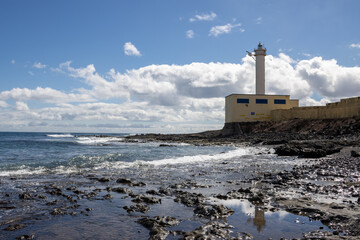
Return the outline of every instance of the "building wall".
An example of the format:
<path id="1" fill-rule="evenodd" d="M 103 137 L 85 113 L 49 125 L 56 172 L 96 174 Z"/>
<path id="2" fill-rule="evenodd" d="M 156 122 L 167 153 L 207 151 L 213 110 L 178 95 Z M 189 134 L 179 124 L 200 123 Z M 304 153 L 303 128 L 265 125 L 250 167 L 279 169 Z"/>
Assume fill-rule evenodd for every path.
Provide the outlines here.
<path id="1" fill-rule="evenodd" d="M 341 102 L 330 103 L 325 106 L 309 107 L 294 107 L 296 108 L 286 110 L 278 109 L 271 111 L 271 119 L 275 121 L 287 120 L 294 119 L 331 119 L 352 117 L 356 116 L 360 116 L 360 97 L 354 97 L 356 98 L 341 99 Z"/>
<path id="2" fill-rule="evenodd" d="M 294 107 L 298 107 L 298 100 L 291 100 L 289 95 L 265 95 L 243 94 L 233 94 L 225 97 L 225 123 L 238 122 L 264 121 L 271 120 L 271 111 L 277 109 L 289 109 Z"/>

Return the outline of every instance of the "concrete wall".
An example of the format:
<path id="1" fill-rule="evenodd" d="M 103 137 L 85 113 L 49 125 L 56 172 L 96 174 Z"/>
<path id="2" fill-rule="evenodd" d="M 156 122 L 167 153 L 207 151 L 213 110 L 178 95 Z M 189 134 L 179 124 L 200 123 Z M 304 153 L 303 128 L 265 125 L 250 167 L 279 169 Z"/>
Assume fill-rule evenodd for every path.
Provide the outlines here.
<path id="1" fill-rule="evenodd" d="M 291 100 L 289 95 L 265 95 L 243 94 L 233 94 L 225 97 L 225 123 L 238 122 L 264 121 L 271 120 L 271 111 L 277 109 L 289 109 L 294 107 L 298 107 L 298 100 Z M 274 100 L 285 100 L 286 104 L 275 104 Z M 267 104 L 256 103 L 257 99 L 267 100 Z M 237 99 L 248 99 L 248 103 L 239 103 Z"/>
<path id="2" fill-rule="evenodd" d="M 271 111 L 270 115 L 272 120 L 277 121 L 287 120 L 294 119 L 331 119 L 352 117 L 356 116 L 360 116 L 360 97 L 355 97 L 353 98 L 343 99 L 342 98 L 340 102 L 330 103 L 325 106 L 309 107 L 297 107 L 290 109 L 286 110 L 278 109 Z"/>

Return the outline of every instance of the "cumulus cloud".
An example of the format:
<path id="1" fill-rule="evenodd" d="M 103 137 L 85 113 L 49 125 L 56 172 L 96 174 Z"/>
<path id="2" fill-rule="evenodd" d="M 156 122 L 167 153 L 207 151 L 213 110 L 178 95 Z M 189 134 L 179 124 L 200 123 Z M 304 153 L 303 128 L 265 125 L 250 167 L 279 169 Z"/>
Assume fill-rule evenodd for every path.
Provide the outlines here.
<path id="1" fill-rule="evenodd" d="M 320 57 L 315 57 L 309 60 L 302 60 L 297 64 L 296 69 L 300 77 L 307 81 L 311 87 L 317 91 L 320 95 L 332 99 L 337 99 L 348 96 L 360 96 L 360 67 L 344 67 L 339 65 L 335 59 L 325 60 Z"/>
<path id="2" fill-rule="evenodd" d="M 354 43 L 352 44 L 350 44 L 350 48 L 360 48 L 360 43 L 355 43 L 357 44 Z"/>
<path id="3" fill-rule="evenodd" d="M 7 102 L 3 101 L 0 100 L 0 108 L 5 108 L 9 106 Z"/>
<path id="4" fill-rule="evenodd" d="M 42 69 L 43 69 L 47 67 L 45 64 L 41 64 L 40 62 L 35 62 L 32 66 L 33 68 Z"/>
<path id="5" fill-rule="evenodd" d="M 5 91 L 0 92 L 0 100 L 6 100 L 11 99 L 16 101 L 20 101 L 37 100 L 49 103 L 77 102 L 87 102 L 96 100 L 91 96 L 86 94 L 82 94 L 66 93 L 56 90 L 47 87 L 47 88 L 38 87 L 34 89 L 22 88 L 15 88 L 11 90 Z"/>
<path id="6" fill-rule="evenodd" d="M 76 79 L 81 79 L 86 86 L 69 92 L 65 92 L 49 88 L 38 87 L 33 89 L 23 88 L 17 88 L 0 92 L 0 122 L 9 122 L 29 126 L 29 122 L 38 123 L 53 123 L 48 126 L 70 123 L 74 126 L 78 124 L 89 127 L 94 126 L 94 122 L 103 122 L 98 126 L 107 129 L 115 129 L 134 124 L 143 124 L 152 129 L 175 131 L 174 124 L 185 126 L 188 131 L 200 129 L 192 123 L 201 123 L 203 127 L 221 127 L 224 121 L 224 97 L 233 93 L 253 94 L 255 90 L 255 62 L 251 57 L 245 56 L 239 64 L 214 62 L 206 63 L 195 62 L 184 65 L 151 65 L 122 72 L 111 69 L 105 74 L 99 74 L 93 64 L 77 68 L 72 66 L 70 62 L 61 63 L 57 70 Z M 325 60 L 320 57 L 315 57 L 308 60 L 295 61 L 283 52 L 277 56 L 267 55 L 266 60 L 266 94 L 290 94 L 292 98 L 299 99 L 301 105 L 318 105 L 348 97 L 360 95 L 360 67 L 343 67 L 334 60 Z M 46 107 L 28 108 L 27 101 L 36 101 L 44 103 Z M 133 125 L 134 131 L 139 131 Z"/>
<path id="7" fill-rule="evenodd" d="M 220 25 L 212 27 L 209 32 L 209 36 L 213 36 L 217 37 L 218 35 L 231 33 L 232 29 L 236 28 L 241 26 L 241 23 L 237 24 L 231 24 L 229 23 L 225 25 Z M 240 28 L 240 31 L 242 32 L 246 31 L 244 29 Z"/>
<path id="8" fill-rule="evenodd" d="M 256 20 L 256 24 L 261 24 L 262 22 L 262 17 L 258 17 Z"/>
<path id="9" fill-rule="evenodd" d="M 18 111 L 28 111 L 29 109 L 28 105 L 26 103 L 22 102 L 16 102 L 15 105 L 15 109 Z"/>
<path id="10" fill-rule="evenodd" d="M 132 56 L 141 56 L 141 54 L 139 50 L 130 42 L 126 42 L 124 45 L 124 51 L 125 55 Z"/>
<path id="11" fill-rule="evenodd" d="M 217 17 L 216 13 L 212 12 L 208 14 L 198 14 L 188 20 L 191 22 L 200 21 L 212 21 Z"/>
<path id="12" fill-rule="evenodd" d="M 194 36 L 194 31 L 193 30 L 190 30 L 186 31 L 186 37 L 190 39 L 192 39 Z"/>

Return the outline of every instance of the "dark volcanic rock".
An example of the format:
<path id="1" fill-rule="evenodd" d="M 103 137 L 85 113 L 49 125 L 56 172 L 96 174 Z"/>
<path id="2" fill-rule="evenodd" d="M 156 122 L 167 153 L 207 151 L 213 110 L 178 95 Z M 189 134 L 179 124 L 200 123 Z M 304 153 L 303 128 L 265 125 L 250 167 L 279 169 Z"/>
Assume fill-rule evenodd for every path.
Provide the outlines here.
<path id="1" fill-rule="evenodd" d="M 140 212 L 145 213 L 150 210 L 150 207 L 146 205 L 138 204 L 134 205 L 129 206 L 131 207 L 126 206 L 122 207 L 129 213 L 134 212 Z"/>
<path id="2" fill-rule="evenodd" d="M 317 158 L 324 157 L 326 156 L 340 151 L 343 147 L 340 143 L 331 142 L 327 141 L 293 141 L 281 146 L 276 147 L 274 152 L 280 156 L 297 156 L 303 158 Z"/>
<path id="3" fill-rule="evenodd" d="M 352 150 L 351 152 L 351 156 L 354 157 L 360 157 L 360 152 Z"/>
<path id="4" fill-rule="evenodd" d="M 16 240 L 30 240 L 35 239 L 35 235 L 23 235 L 21 236 L 16 238 Z"/>
<path id="5" fill-rule="evenodd" d="M 126 178 L 120 178 L 115 182 L 122 184 L 132 186 L 146 186 L 146 183 L 142 182 L 136 182 L 130 179 Z"/>
<path id="6" fill-rule="evenodd" d="M 26 192 L 19 194 L 19 198 L 23 200 L 27 200 L 32 199 L 32 195 L 29 193 Z"/>
<path id="7" fill-rule="evenodd" d="M 15 231 L 23 228 L 27 226 L 23 224 L 13 224 L 15 225 L 10 225 L 3 230 L 8 231 Z"/>
<path id="8" fill-rule="evenodd" d="M 179 221 L 175 218 L 169 216 L 161 217 L 157 216 L 153 218 L 148 217 L 140 218 L 137 222 L 146 228 L 150 230 L 150 239 L 164 239 L 168 236 L 170 232 L 164 227 L 170 227 L 179 224 Z"/>
<path id="9" fill-rule="evenodd" d="M 195 208 L 194 213 L 195 213 L 200 216 L 209 217 L 212 219 L 223 218 L 227 217 L 233 214 L 234 212 L 235 211 L 231 209 L 223 206 L 221 205 L 200 205 Z"/>

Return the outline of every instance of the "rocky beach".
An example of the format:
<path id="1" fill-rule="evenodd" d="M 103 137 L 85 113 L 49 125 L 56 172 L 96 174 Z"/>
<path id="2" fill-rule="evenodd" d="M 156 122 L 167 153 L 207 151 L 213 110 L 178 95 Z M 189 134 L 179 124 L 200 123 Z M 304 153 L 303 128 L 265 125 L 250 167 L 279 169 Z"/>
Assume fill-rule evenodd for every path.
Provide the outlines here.
<path id="1" fill-rule="evenodd" d="M 283 122 L 262 122 L 241 124 L 240 128 L 233 126 L 227 126 L 222 130 L 191 134 L 147 134 L 128 136 L 120 140 L 129 144 L 157 143 L 158 148 L 172 150 L 185 143 L 195 146 L 234 146 L 240 149 L 250 149 L 256 154 L 248 158 L 246 153 L 241 160 L 226 157 L 227 152 L 223 152 L 223 159 L 214 161 L 199 161 L 195 164 L 183 165 L 174 165 L 168 164 L 161 167 L 137 165 L 131 168 L 122 168 L 111 171 L 85 171 L 38 176 L 30 175 L 22 175 L 1 177 L 0 185 L 1 189 L 0 210 L 3 214 L 0 222 L 2 239 L 211 239 L 360 239 L 360 118 L 354 118 L 333 120 L 294 120 Z M 10 185 L 14 186 L 11 191 L 6 187 Z M 96 136 L 100 139 L 109 136 Z"/>

